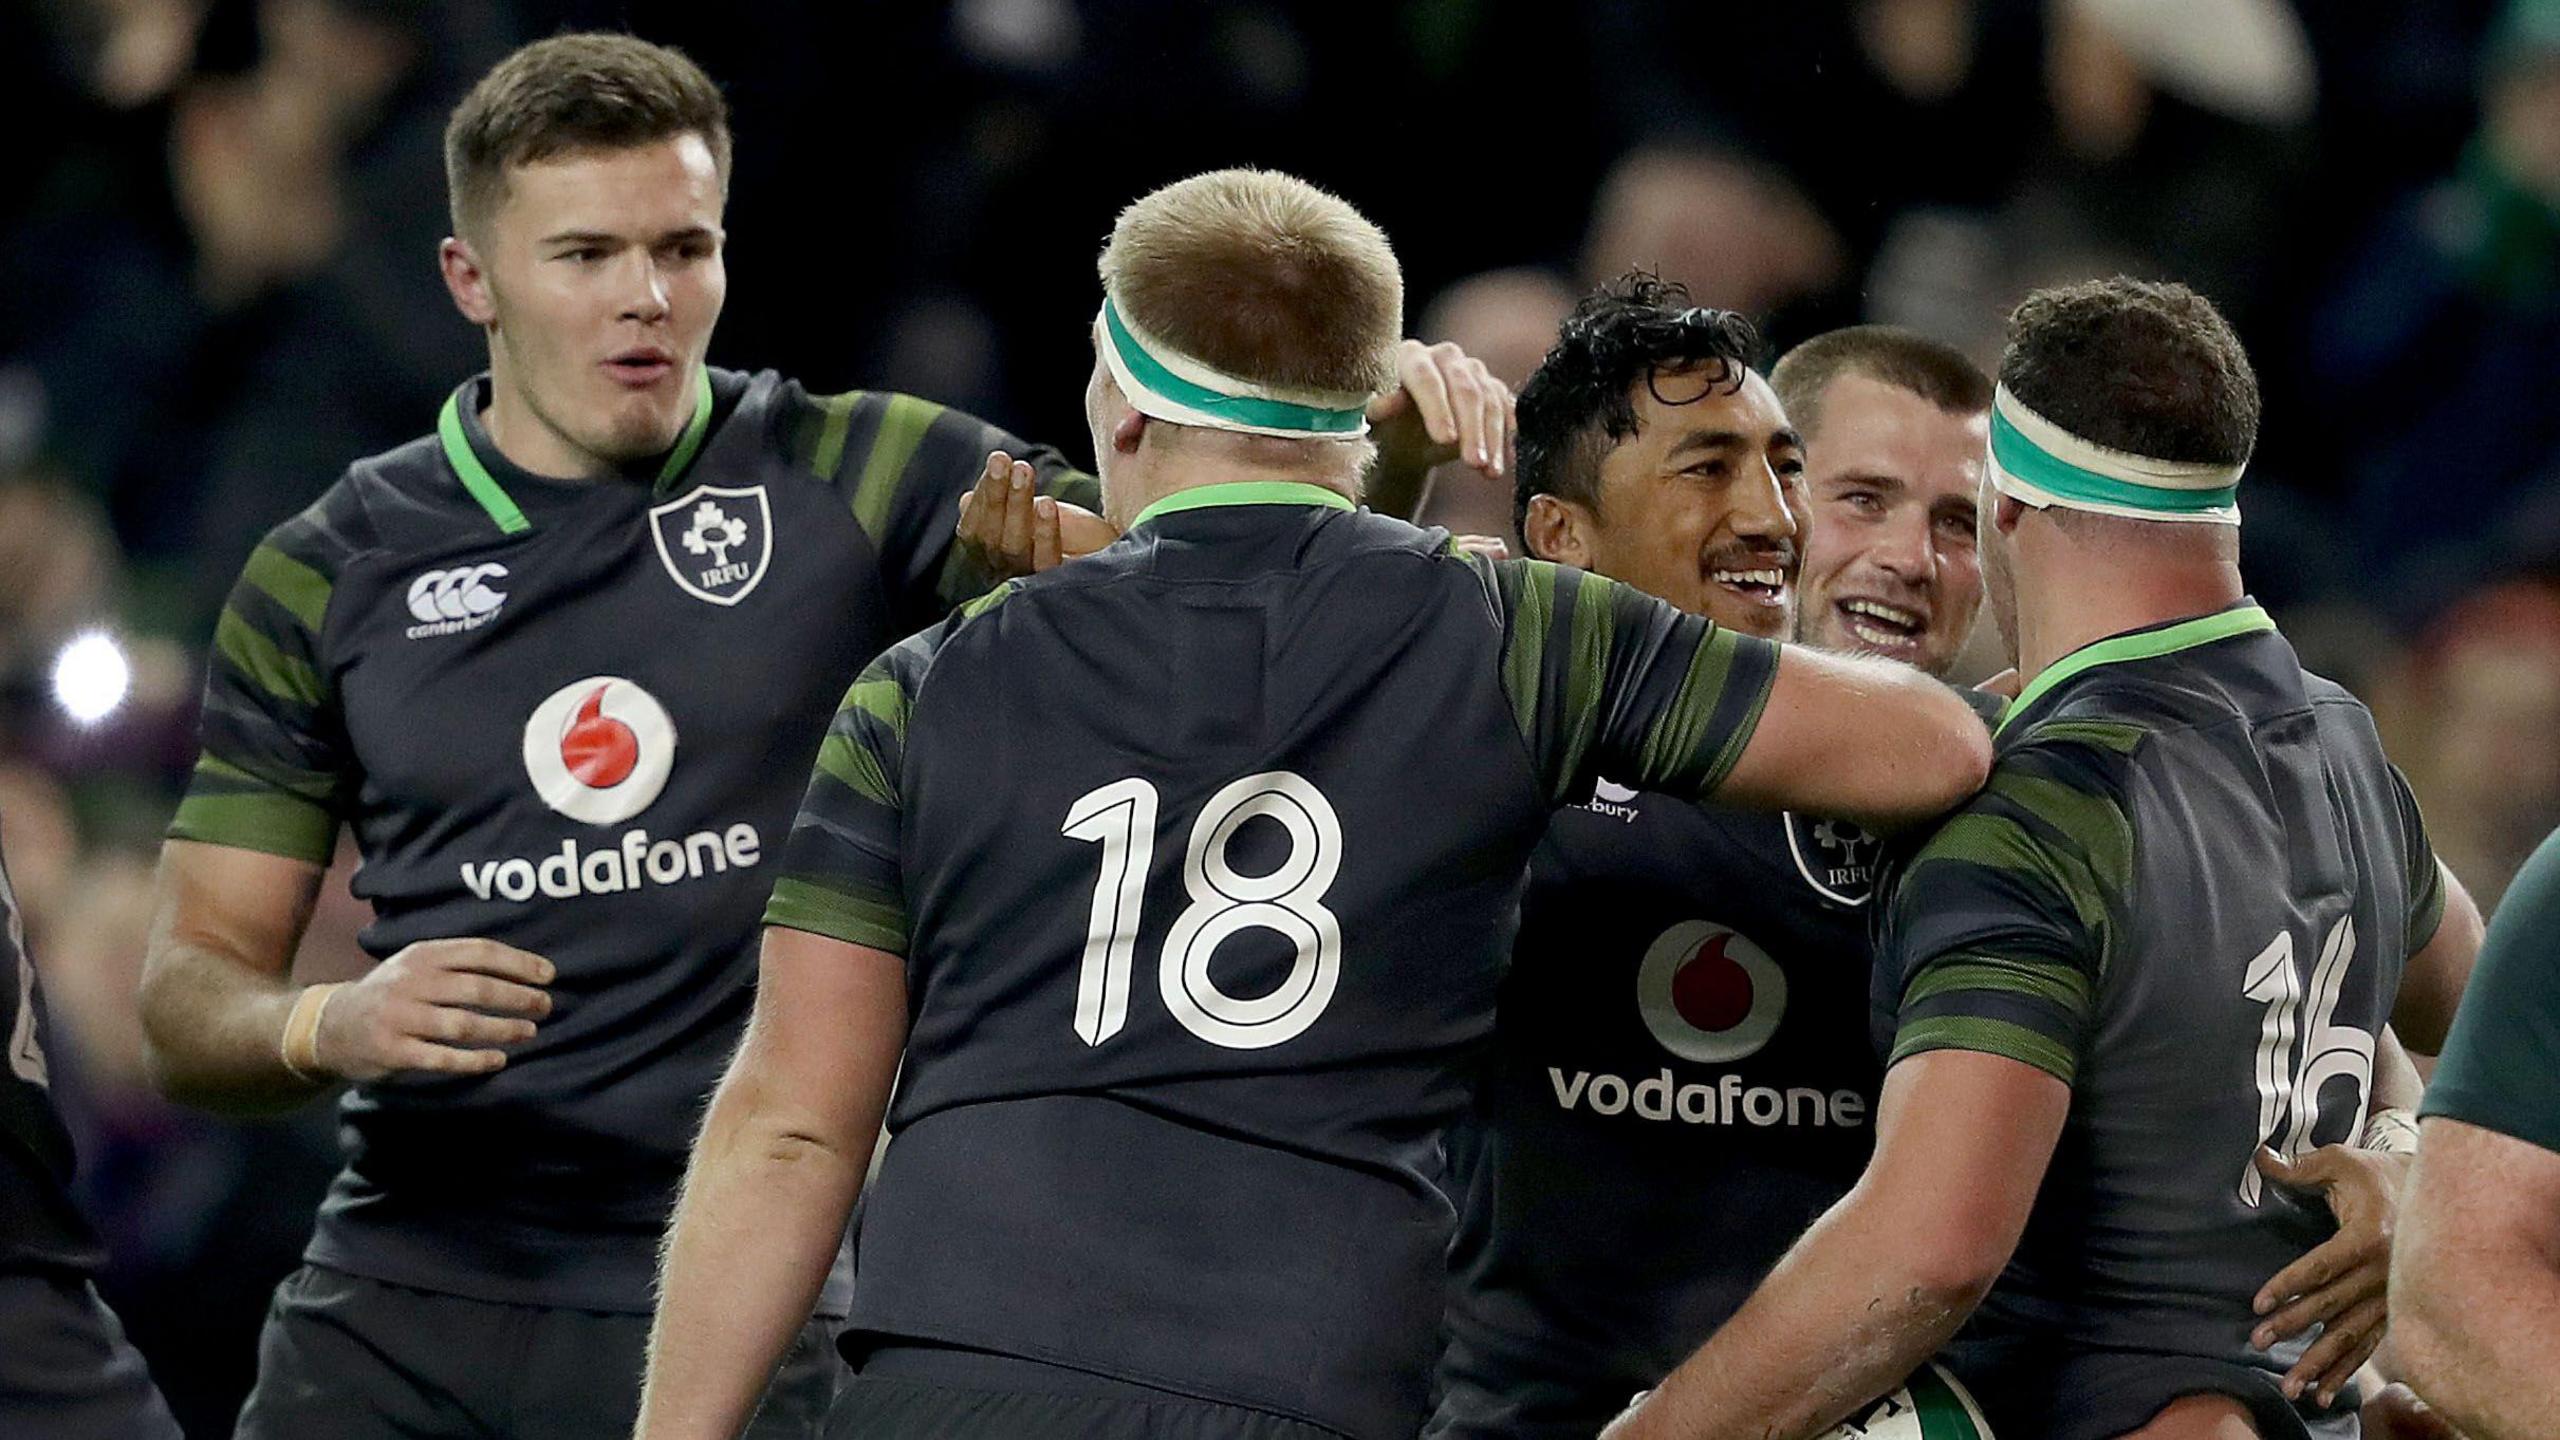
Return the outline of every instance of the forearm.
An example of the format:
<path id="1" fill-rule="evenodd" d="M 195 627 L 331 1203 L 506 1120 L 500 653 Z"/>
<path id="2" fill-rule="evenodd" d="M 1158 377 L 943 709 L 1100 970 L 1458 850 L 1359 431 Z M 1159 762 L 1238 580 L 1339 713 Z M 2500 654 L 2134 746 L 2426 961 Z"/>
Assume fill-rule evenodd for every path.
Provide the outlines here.
<path id="1" fill-rule="evenodd" d="M 298 1078 L 283 1062 L 282 1037 L 301 989 L 291 983 L 284 965 L 265 970 L 203 943 L 156 937 L 147 964 L 139 1002 L 151 1072 L 157 1089 L 176 1102 L 220 1113 L 270 1114 L 299 1105 L 327 1089 L 325 1081 Z"/>
<path id="2" fill-rule="evenodd" d="M 2416 1257 L 2413 1268 L 2427 1276 L 2425 1284 L 2396 1286 L 2391 1340 L 2399 1375 L 2433 1407 L 2449 1415 L 2470 1440 L 2536 1440 L 2560 1432 L 2560 1369 L 2552 1365 L 2552 1337 L 2560 1334 L 2560 1270 L 2548 1255 L 2501 1264 L 2485 1254 L 2450 1255 L 2439 1252 Z M 2496 1296 L 2494 1305 L 2456 1298 Z"/>
<path id="3" fill-rule="evenodd" d="M 757 1080 L 735 1073 L 715 1098 L 695 1152 L 666 1246 L 639 1433 L 646 1440 L 731 1440 L 748 1422 L 777 1364 L 818 1299 L 869 1161 L 794 1124 Z"/>
<path id="4" fill-rule="evenodd" d="M 1608 1440 L 1783 1440 L 1817 1433 L 1894 1388 L 1952 1336 L 1983 1293 L 1980 1284 L 1934 1278 L 1912 1262 L 1909 1238 L 1855 1194 L 1810 1229 L 1739 1312 L 1650 1396 L 1642 1408 L 1608 1431 Z"/>

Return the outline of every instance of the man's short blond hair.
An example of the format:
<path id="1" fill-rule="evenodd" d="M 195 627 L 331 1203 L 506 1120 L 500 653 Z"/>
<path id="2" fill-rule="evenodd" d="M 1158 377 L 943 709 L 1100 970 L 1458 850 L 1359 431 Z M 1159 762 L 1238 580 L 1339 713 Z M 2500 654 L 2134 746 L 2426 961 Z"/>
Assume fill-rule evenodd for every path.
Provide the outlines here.
<path id="1" fill-rule="evenodd" d="M 1122 211 L 1098 263 L 1103 285 L 1129 324 L 1189 357 L 1239 379 L 1295 390 L 1372 396 L 1394 384 L 1404 290 L 1400 268 L 1384 233 L 1345 201 L 1289 174 L 1238 168 L 1197 175 L 1145 195 Z"/>

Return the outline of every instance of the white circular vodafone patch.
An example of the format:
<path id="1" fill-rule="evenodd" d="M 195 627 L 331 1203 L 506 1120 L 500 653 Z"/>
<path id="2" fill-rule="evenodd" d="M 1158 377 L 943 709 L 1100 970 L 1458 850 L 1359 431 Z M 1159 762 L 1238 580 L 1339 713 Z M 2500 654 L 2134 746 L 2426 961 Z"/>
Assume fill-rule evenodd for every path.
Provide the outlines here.
<path id="1" fill-rule="evenodd" d="M 671 773 L 677 735 L 667 711 L 653 696 L 630 680 L 612 676 L 592 676 L 561 687 L 537 706 L 527 722 L 523 740 L 523 764 L 538 794 L 553 810 L 589 824 L 606 825 L 630 819 L 655 802 Z"/>
<path id="2" fill-rule="evenodd" d="M 1786 1009 L 1787 985 L 1783 971 L 1760 947 L 1728 927 L 1694 919 L 1670 927 L 1648 949 L 1638 976 L 1639 1010 L 1650 1033 L 1672 1054 L 1697 1063 L 1731 1063 L 1755 1054 L 1773 1035 Z"/>

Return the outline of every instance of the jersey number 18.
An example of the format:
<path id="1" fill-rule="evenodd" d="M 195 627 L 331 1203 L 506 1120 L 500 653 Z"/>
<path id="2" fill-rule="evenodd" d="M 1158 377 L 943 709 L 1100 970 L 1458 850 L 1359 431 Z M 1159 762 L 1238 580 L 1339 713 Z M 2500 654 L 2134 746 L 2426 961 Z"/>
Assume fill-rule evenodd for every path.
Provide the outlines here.
<path id="1" fill-rule="evenodd" d="M 1271 771 L 1240 778 L 1212 795 L 1192 827 L 1182 872 L 1191 903 L 1178 915 L 1165 939 L 1158 969 L 1159 991 L 1167 1010 L 1193 1035 L 1224 1048 L 1248 1050 L 1280 1045 L 1305 1032 L 1327 1008 L 1339 981 L 1342 943 L 1338 918 L 1321 903 L 1339 871 L 1343 845 L 1339 817 L 1321 791 L 1295 772 Z M 1150 871 L 1159 805 L 1158 790 L 1144 778 L 1130 777 L 1093 789 L 1071 805 L 1060 833 L 1103 846 L 1077 990 L 1074 1029 L 1089 1046 L 1100 1046 L 1124 1028 L 1146 880 Z M 1210 974 L 1210 959 L 1225 939 L 1252 928 L 1276 932 L 1296 947 L 1290 971 L 1267 995 L 1240 999 L 1220 988 Z M 1278 822 L 1290 837 L 1287 858 L 1267 875 L 1242 876 L 1230 864 L 1227 849 L 1239 827 L 1259 816 Z"/>

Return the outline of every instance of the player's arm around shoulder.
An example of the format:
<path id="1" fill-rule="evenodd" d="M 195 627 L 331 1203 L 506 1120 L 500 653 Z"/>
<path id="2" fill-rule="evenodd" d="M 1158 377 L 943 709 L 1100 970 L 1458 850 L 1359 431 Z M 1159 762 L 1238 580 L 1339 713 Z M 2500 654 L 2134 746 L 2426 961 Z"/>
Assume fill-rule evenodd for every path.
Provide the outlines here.
<path id="1" fill-rule="evenodd" d="M 1793 644 L 1776 646 L 1776 672 L 1765 708 L 1744 749 L 1716 794 L 1719 801 L 1754 808 L 1783 808 L 1841 817 L 1880 832 L 1907 827 L 1949 811 L 1982 786 L 1994 758 L 1989 729 L 1958 692 L 1912 667 L 1872 658 L 1834 655 Z M 1742 644 L 1767 644 L 1736 636 Z"/>

